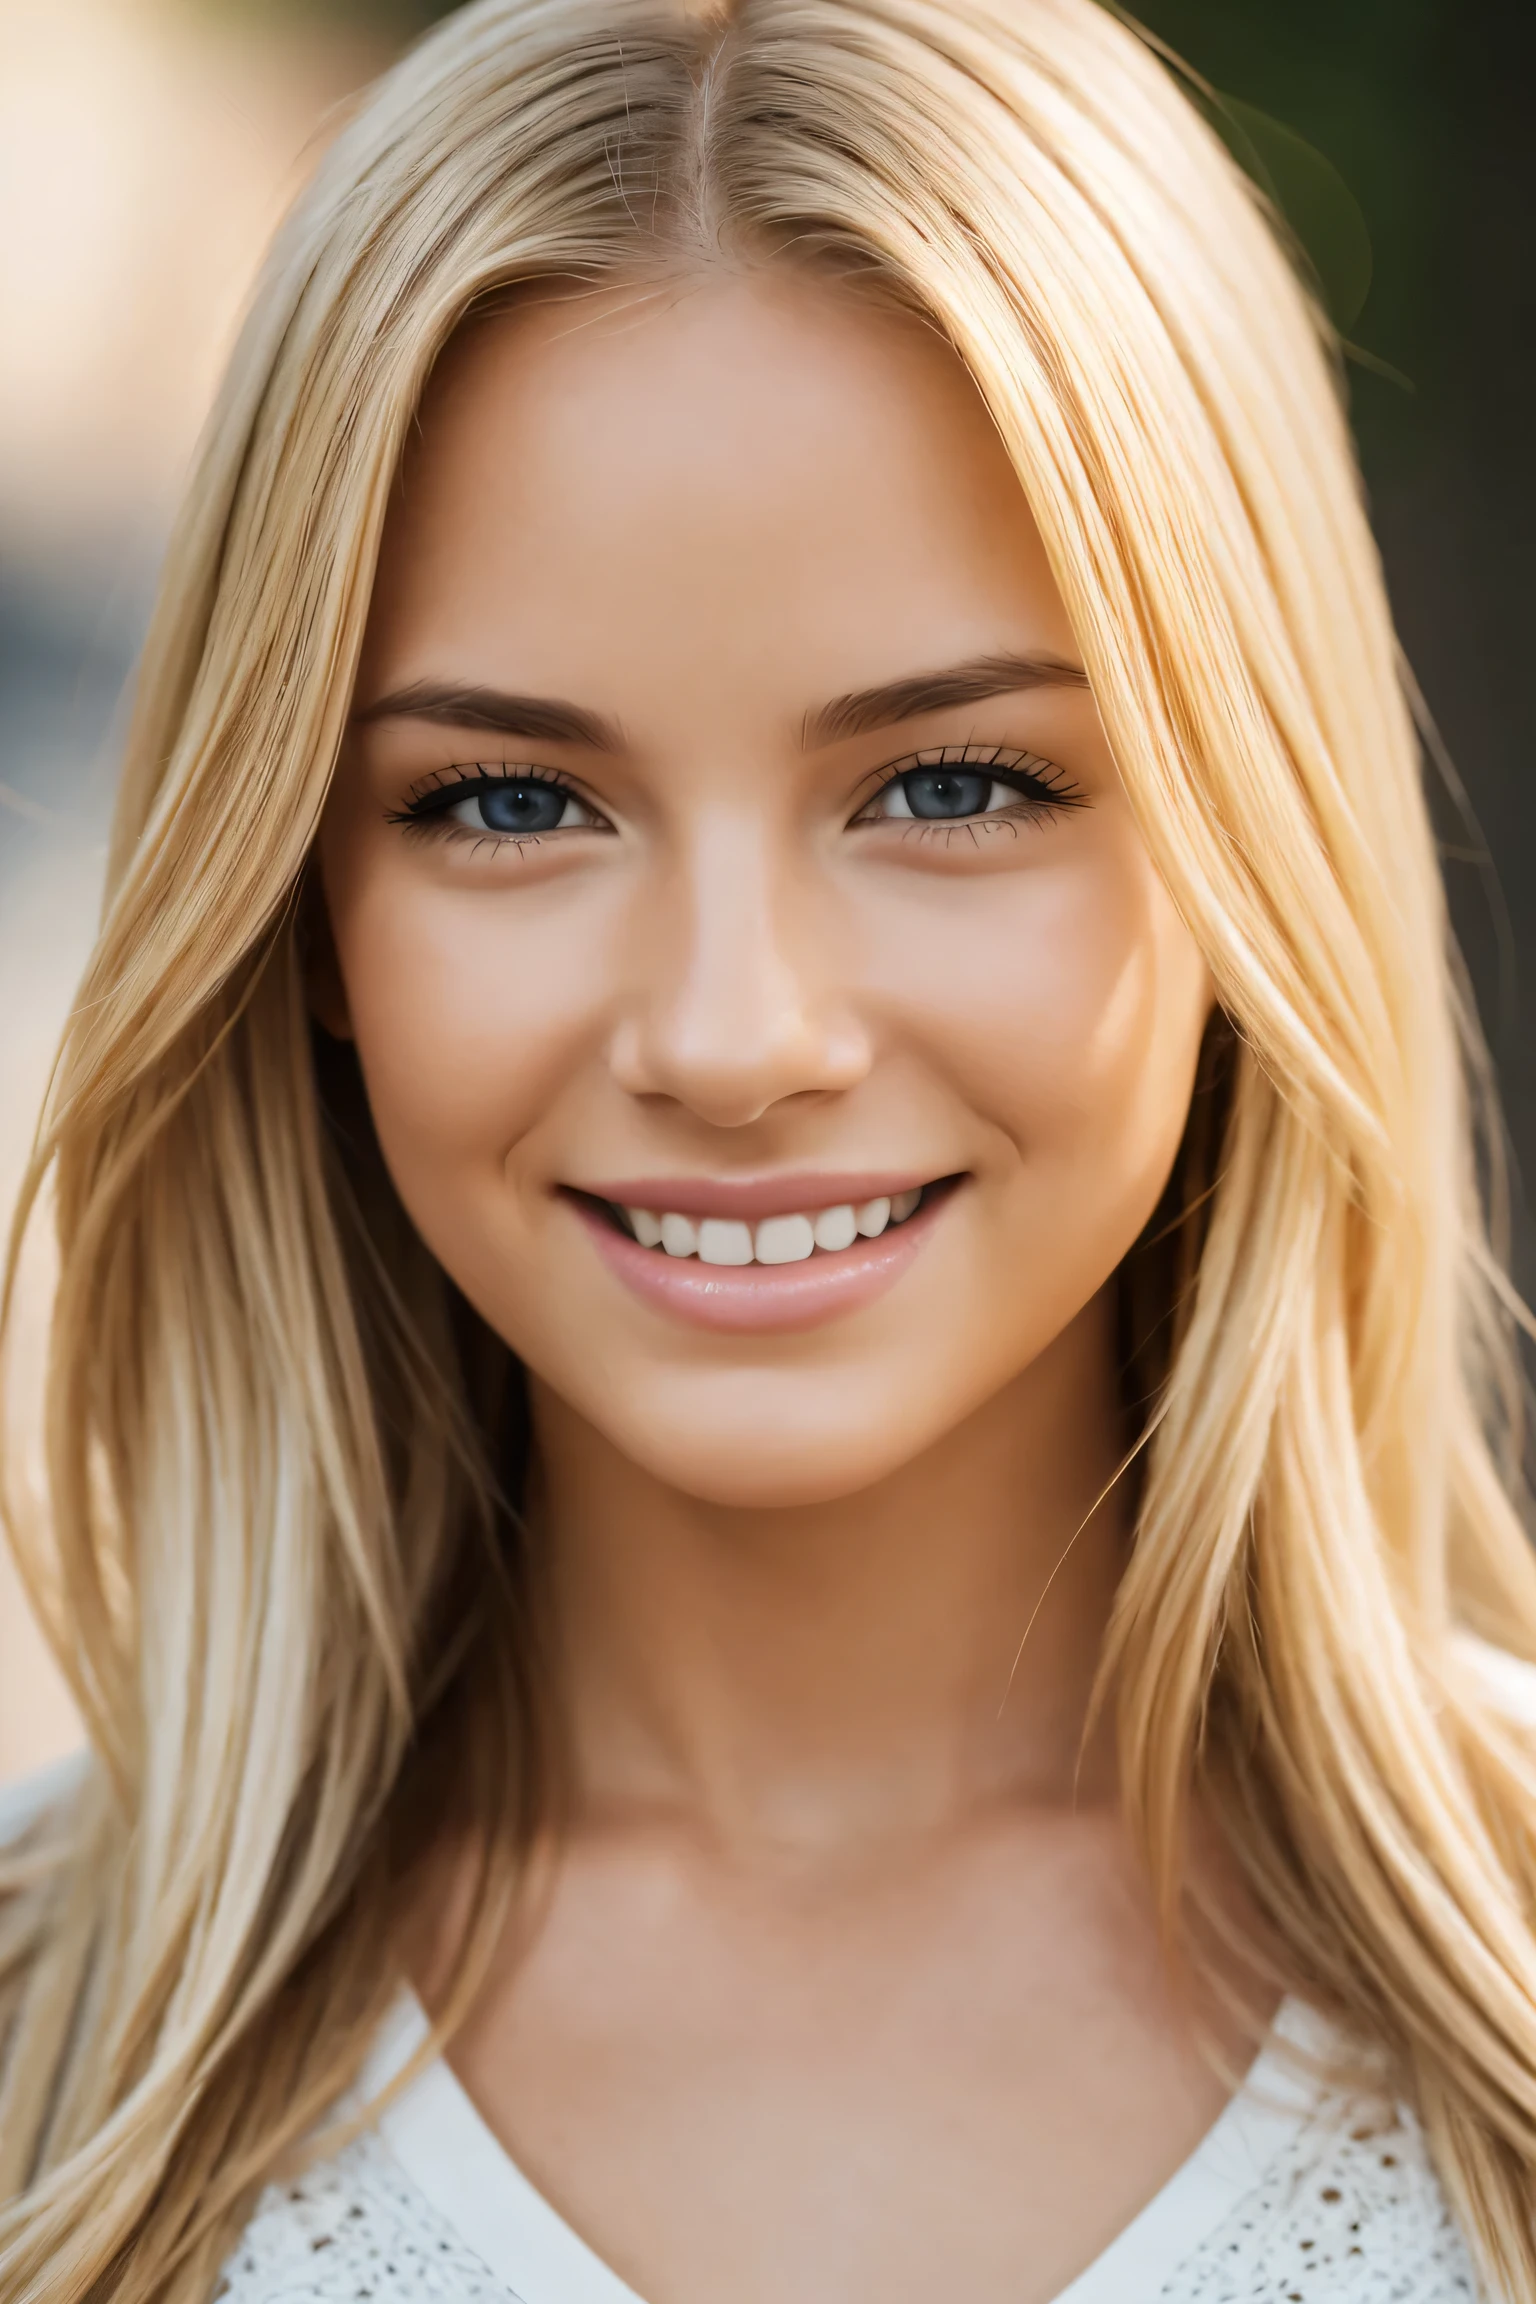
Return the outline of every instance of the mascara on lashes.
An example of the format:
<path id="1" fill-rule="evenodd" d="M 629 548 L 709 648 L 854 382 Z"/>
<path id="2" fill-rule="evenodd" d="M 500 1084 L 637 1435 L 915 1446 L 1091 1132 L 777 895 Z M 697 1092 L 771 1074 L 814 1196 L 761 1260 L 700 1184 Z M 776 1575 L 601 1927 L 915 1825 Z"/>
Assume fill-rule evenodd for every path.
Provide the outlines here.
<path id="1" fill-rule="evenodd" d="M 1087 805 L 1084 797 L 1052 762 L 1025 749 L 975 743 L 925 748 L 875 772 L 878 782 L 850 820 L 850 825 L 890 820 L 870 814 L 881 794 L 900 781 L 951 771 L 986 774 L 991 785 L 1002 785 L 1018 793 L 1040 816 Z M 565 795 L 599 819 L 599 824 L 565 827 L 569 829 L 599 829 L 602 814 L 562 771 L 539 767 L 480 762 L 448 766 L 417 782 L 404 809 L 389 811 L 386 820 L 407 828 L 426 829 L 477 791 L 506 786 Z M 942 829 L 1004 816 L 1005 811 L 978 809 L 928 817 L 913 809 L 904 821 L 906 829 Z M 457 827 L 479 838 L 537 840 L 560 826 L 526 827 Z"/>

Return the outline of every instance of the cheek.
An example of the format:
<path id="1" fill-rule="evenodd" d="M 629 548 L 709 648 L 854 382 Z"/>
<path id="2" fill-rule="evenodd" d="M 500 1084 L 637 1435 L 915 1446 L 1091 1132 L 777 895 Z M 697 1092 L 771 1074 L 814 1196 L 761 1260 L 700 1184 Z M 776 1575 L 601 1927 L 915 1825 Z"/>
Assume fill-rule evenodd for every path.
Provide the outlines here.
<path id="1" fill-rule="evenodd" d="M 926 1062 L 946 1077 L 954 1094 L 988 1127 L 999 1175 L 1027 1185 L 1027 1222 L 1036 1228 L 1047 1192 L 1057 1201 L 1052 1220 L 1064 1249 L 1080 1229 L 1103 1238 L 1113 1264 L 1135 1235 L 1162 1189 L 1183 1129 L 1212 988 L 1204 963 L 1139 843 L 1124 826 L 1060 867 L 973 880 L 958 897 L 886 937 L 886 965 L 909 1016 L 919 1020 Z"/>
<path id="2" fill-rule="evenodd" d="M 382 1149 L 414 1216 L 429 1236 L 437 1229 L 432 1204 L 500 1181 L 508 1151 L 535 1127 L 573 1068 L 599 1039 L 609 967 L 607 926 L 597 906 L 572 900 L 571 886 L 492 892 L 455 889 L 385 866 L 328 892 L 351 1025 Z"/>

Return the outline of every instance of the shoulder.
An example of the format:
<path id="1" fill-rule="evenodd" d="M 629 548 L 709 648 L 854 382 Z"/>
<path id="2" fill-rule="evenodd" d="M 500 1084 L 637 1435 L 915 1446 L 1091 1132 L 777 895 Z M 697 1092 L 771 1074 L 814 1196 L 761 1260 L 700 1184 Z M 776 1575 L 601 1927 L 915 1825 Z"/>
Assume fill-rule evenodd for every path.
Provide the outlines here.
<path id="1" fill-rule="evenodd" d="M 510 2292 L 468 2248 L 412 2182 L 377 2135 L 369 2131 L 292 2183 L 269 2186 L 225 2267 L 215 2296 L 225 2304 L 350 2304 L 363 2295 L 396 2304 L 508 2304 Z"/>
<path id="2" fill-rule="evenodd" d="M 1308 2304 L 1458 2304 L 1477 2304 L 1484 2292 L 1440 2185 L 1419 2123 L 1406 2108 L 1330 2093 L 1162 2289 L 1161 2304 L 1226 2304 L 1238 2297 L 1268 2304 L 1304 2298 Z"/>

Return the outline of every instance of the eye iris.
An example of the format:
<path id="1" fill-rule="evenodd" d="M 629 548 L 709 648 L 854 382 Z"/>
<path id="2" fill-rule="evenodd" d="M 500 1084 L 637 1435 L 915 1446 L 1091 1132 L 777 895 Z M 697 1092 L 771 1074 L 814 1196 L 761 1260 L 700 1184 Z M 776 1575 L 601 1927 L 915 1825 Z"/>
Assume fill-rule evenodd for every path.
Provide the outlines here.
<path id="1" fill-rule="evenodd" d="M 553 786 L 504 780 L 483 788 L 477 797 L 481 818 L 488 829 L 508 833 L 540 833 L 557 829 L 566 806 L 566 793 Z"/>
<path id="2" fill-rule="evenodd" d="M 937 819 L 960 818 L 984 812 L 993 779 L 990 773 L 969 772 L 946 768 L 907 772 L 900 781 L 913 818 Z"/>

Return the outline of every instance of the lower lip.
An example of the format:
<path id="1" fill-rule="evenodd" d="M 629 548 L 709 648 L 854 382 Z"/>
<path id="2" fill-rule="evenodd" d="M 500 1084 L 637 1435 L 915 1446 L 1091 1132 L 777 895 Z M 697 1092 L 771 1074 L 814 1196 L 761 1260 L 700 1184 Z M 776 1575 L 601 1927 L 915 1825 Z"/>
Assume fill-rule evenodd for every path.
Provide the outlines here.
<path id="1" fill-rule="evenodd" d="M 641 1300 L 693 1326 L 738 1334 L 805 1331 L 866 1307 L 892 1287 L 921 1251 L 951 1194 L 931 1191 L 914 1215 L 876 1237 L 836 1252 L 820 1252 L 789 1265 L 715 1266 L 644 1247 L 575 1195 L 569 1198 L 606 1266 Z"/>

